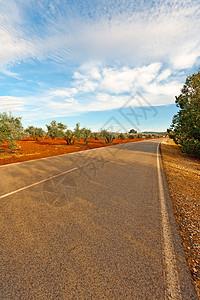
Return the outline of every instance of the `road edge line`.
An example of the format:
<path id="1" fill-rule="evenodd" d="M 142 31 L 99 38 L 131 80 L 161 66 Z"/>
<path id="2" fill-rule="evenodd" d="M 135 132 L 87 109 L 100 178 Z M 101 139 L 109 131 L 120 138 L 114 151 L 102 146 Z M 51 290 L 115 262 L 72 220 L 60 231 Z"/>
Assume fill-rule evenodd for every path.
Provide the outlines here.
<path id="1" fill-rule="evenodd" d="M 180 300 L 182 299 L 180 286 L 178 272 L 177 272 L 175 252 L 173 243 L 172 234 L 169 221 L 169 216 L 167 208 L 165 195 L 164 190 L 163 180 L 161 172 L 160 155 L 160 143 L 158 143 L 157 148 L 157 162 L 158 180 L 159 194 L 161 211 L 162 221 L 163 248 L 166 271 L 167 287 L 167 292 L 166 299 L 173 299 Z"/>

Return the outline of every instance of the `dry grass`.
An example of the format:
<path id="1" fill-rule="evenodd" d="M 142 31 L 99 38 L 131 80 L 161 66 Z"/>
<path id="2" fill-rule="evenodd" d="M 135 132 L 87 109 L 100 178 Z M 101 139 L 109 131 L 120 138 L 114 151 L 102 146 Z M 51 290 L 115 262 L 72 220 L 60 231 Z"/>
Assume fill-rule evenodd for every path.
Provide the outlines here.
<path id="1" fill-rule="evenodd" d="M 193 280 L 197 290 L 198 295 L 200 298 L 200 222 L 200 160 L 194 157 L 181 153 L 179 148 L 171 139 L 166 142 L 161 144 L 161 150 L 163 163 L 168 183 L 170 195 L 173 202 L 176 220 L 179 226 L 180 232 L 190 268 Z"/>

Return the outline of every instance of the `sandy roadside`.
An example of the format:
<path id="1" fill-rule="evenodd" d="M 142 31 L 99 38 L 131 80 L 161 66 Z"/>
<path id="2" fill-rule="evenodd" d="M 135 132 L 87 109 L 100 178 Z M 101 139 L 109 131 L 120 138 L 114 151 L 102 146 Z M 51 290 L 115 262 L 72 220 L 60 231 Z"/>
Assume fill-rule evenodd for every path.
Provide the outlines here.
<path id="1" fill-rule="evenodd" d="M 182 153 L 177 145 L 172 140 L 168 140 L 161 144 L 161 151 L 163 164 L 169 188 L 170 195 L 173 202 L 174 209 L 176 220 L 178 224 L 183 243 L 192 276 L 199 297 L 200 299 L 200 226 L 199 222 L 200 218 L 200 184 L 199 186 L 200 178 L 200 160 L 194 157 Z"/>

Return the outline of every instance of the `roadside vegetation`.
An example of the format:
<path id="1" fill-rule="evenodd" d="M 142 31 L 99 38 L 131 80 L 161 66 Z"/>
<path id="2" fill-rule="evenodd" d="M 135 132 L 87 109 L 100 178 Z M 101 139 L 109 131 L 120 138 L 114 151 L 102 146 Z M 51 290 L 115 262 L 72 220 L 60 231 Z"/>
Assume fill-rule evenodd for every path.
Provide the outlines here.
<path id="1" fill-rule="evenodd" d="M 67 145 L 73 145 L 78 142 L 83 141 L 87 146 L 94 138 L 96 141 L 101 140 L 106 144 L 110 144 L 117 139 L 126 140 L 130 139 L 145 138 L 154 138 L 163 136 L 158 134 L 149 134 L 137 133 L 137 131 L 133 129 L 126 133 L 113 132 L 107 131 L 105 128 L 98 132 L 92 132 L 89 128 L 83 127 L 81 128 L 78 122 L 73 130 L 69 129 L 66 125 L 61 122 L 57 123 L 54 119 L 50 124 L 46 125 L 47 130 L 33 126 L 29 126 L 24 129 L 21 122 L 21 117 L 15 117 L 10 113 L 3 112 L 5 113 L 0 113 L 0 147 L 5 143 L 13 150 L 18 147 L 17 142 L 23 138 L 32 138 L 36 141 L 40 141 L 46 138 L 50 138 L 51 140 L 62 139 L 66 142 Z"/>
<path id="2" fill-rule="evenodd" d="M 46 125 L 46 129 L 38 127 L 30 126 L 23 128 L 20 117 L 13 117 L 11 113 L 0 113 L 0 165 L 33 159 L 35 159 L 63 154 L 112 145 L 130 142 L 134 142 L 148 139 L 162 137 L 164 133 L 137 133 L 137 130 L 132 129 L 128 132 L 111 132 L 105 129 L 103 129 L 97 132 L 92 132 L 91 128 L 83 127 L 78 123 L 76 124 L 74 129 L 68 128 L 66 124 L 53 120 L 48 124 Z"/>
<path id="3" fill-rule="evenodd" d="M 172 121 L 172 125 L 168 131 L 171 138 L 173 138 L 174 142 L 179 145 L 182 152 L 193 155 L 200 158 L 200 69 L 198 73 L 188 76 L 179 96 L 175 100 L 176 104 L 180 109 L 178 113 L 174 117 Z"/>

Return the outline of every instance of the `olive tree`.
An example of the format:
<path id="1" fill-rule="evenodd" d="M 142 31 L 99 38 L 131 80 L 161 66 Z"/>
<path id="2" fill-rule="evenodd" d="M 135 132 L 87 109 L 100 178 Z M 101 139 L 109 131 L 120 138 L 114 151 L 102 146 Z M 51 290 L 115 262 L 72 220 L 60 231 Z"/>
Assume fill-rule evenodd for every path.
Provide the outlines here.
<path id="1" fill-rule="evenodd" d="M 34 140 L 37 140 L 38 138 L 39 137 L 43 139 L 45 137 L 46 133 L 42 128 L 40 128 L 32 126 L 27 126 L 29 127 L 25 129 L 25 133 L 26 133 L 30 134 L 28 135 L 34 138 Z"/>
<path id="2" fill-rule="evenodd" d="M 85 145 L 88 145 L 89 141 L 90 136 L 91 138 L 91 132 L 92 134 L 91 130 L 85 127 L 84 126 L 81 130 L 81 137 L 85 140 L 83 141 L 87 144 Z"/>
<path id="3" fill-rule="evenodd" d="M 129 134 L 136 134 L 138 132 L 134 129 L 131 129 L 129 132 Z"/>
<path id="4" fill-rule="evenodd" d="M 64 140 L 67 142 L 67 145 L 71 145 L 74 144 L 75 140 L 75 137 L 73 131 L 69 129 L 68 128 L 65 132 L 64 136 Z"/>
<path id="5" fill-rule="evenodd" d="M 47 135 L 53 139 L 53 141 L 56 137 L 59 138 L 63 138 L 65 136 L 65 132 L 64 132 L 67 127 L 66 125 L 60 122 L 58 123 L 54 120 L 49 124 L 51 125 L 46 125 L 47 127 Z"/>
<path id="6" fill-rule="evenodd" d="M 100 135 L 101 139 L 107 143 L 112 143 L 116 138 L 117 137 L 115 133 L 107 131 L 106 129 L 103 129 L 100 131 Z"/>
<path id="7" fill-rule="evenodd" d="M 1 146 L 3 141 L 7 141 L 10 148 L 13 149 L 17 147 L 17 144 L 14 142 L 22 138 L 24 131 L 23 127 L 21 123 L 21 117 L 13 117 L 11 113 L 7 114 L 5 111 L 4 113 L 0 113 L 0 146 Z"/>

